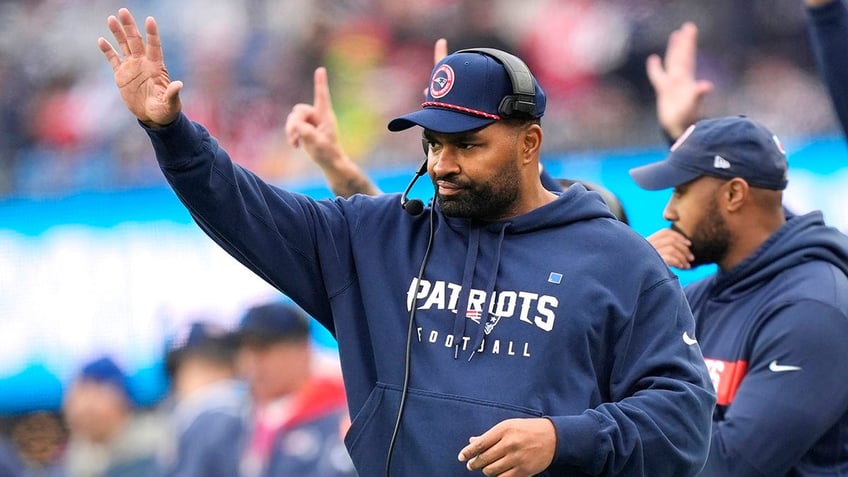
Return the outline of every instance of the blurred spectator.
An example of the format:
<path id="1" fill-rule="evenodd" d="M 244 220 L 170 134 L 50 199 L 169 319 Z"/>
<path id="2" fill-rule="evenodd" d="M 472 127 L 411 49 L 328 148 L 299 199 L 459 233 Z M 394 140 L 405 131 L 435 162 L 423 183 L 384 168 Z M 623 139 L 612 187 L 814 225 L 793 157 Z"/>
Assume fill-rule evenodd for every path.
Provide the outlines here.
<path id="1" fill-rule="evenodd" d="M 9 439 L 4 435 L 0 434 L 0 476 L 9 477 L 24 477 L 24 466 L 18 453 L 17 450 Z"/>
<path id="2" fill-rule="evenodd" d="M 241 473 L 242 477 L 275 476 L 320 476 L 325 477 L 354 475 L 353 465 L 344 446 L 340 431 L 347 420 L 346 400 L 340 374 L 317 371 L 311 344 L 309 319 L 303 311 L 291 304 L 273 302 L 253 307 L 244 314 L 237 332 L 240 345 L 238 361 L 239 370 L 248 383 L 252 400 L 249 429 L 243 442 Z"/>
<path id="3" fill-rule="evenodd" d="M 165 477 L 233 477 L 238 475 L 238 440 L 241 434 L 242 422 L 241 412 L 244 406 L 246 397 L 242 386 L 235 378 L 235 342 L 226 330 L 210 323 L 194 322 L 189 325 L 186 332 L 175 335 L 165 356 L 166 368 L 171 384 L 169 412 L 175 445 L 165 457 Z"/>
<path id="4" fill-rule="evenodd" d="M 64 459 L 64 466 L 67 477 L 148 477 L 162 474 L 156 460 L 162 446 L 166 441 L 165 427 L 155 415 L 141 412 L 135 408 L 127 384 L 127 378 L 121 368 L 109 357 L 101 357 L 86 364 L 73 381 L 64 399 L 63 407 L 70 436 Z"/>
<path id="5" fill-rule="evenodd" d="M 62 423 L 60 415 L 56 412 L 44 411 L 35 411 L 16 418 L 12 430 L 12 439 L 26 469 L 25 473 L 26 477 L 64 477 L 61 464 L 62 456 L 67 442 L 68 434 Z"/>

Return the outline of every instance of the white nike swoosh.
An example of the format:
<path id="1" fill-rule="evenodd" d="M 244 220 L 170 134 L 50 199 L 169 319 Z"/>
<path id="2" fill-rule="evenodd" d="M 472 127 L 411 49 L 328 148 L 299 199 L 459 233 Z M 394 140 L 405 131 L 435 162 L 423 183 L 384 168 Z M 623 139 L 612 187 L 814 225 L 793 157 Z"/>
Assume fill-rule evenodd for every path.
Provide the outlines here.
<path id="1" fill-rule="evenodd" d="M 803 369 L 799 366 L 791 365 L 784 365 L 778 364 L 776 360 L 772 360 L 774 361 L 770 362 L 768 367 L 770 371 L 775 372 L 797 371 Z"/>
<path id="2" fill-rule="evenodd" d="M 684 332 L 682 337 L 685 344 L 692 346 L 691 345 L 697 344 L 697 339 L 693 338 L 688 335 L 688 332 Z"/>

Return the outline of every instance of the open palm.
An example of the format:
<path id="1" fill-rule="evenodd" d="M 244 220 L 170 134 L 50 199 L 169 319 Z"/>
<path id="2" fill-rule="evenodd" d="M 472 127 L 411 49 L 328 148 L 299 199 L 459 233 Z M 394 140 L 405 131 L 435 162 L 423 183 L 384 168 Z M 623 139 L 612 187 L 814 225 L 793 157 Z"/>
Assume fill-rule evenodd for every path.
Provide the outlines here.
<path id="1" fill-rule="evenodd" d="M 104 38 L 98 38 L 98 45 L 114 70 L 114 79 L 123 100 L 130 111 L 141 121 L 151 127 L 167 125 L 175 120 L 181 111 L 181 105 L 178 93 L 182 87 L 182 81 L 171 81 L 164 63 L 161 44 L 156 23 L 152 16 L 145 20 L 146 44 L 143 39 L 129 10 L 123 8 L 118 11 L 118 17 L 108 16 L 107 23 L 120 49 L 121 54 Z"/>

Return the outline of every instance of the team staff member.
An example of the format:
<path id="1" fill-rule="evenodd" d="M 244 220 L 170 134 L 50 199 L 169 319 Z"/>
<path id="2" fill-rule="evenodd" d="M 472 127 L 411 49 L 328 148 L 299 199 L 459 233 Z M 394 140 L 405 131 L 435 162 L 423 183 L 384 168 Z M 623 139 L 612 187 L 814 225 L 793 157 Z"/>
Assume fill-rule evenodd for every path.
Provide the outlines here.
<path id="1" fill-rule="evenodd" d="M 238 365 L 239 373 L 249 387 L 250 403 L 246 419 L 246 430 L 242 443 L 239 477 L 348 477 L 353 475 L 353 465 L 340 437 L 340 424 L 348 420 L 344 390 L 338 372 L 318 369 L 312 348 L 309 319 L 304 312 L 292 304 L 274 301 L 253 306 L 245 312 L 234 335 L 239 344 Z"/>
<path id="2" fill-rule="evenodd" d="M 681 136 L 665 160 L 631 170 L 631 175 L 641 187 L 651 190 L 675 188 L 663 215 L 673 226 L 649 237 L 668 264 L 681 269 L 715 262 L 720 271 L 686 287 L 685 291 L 697 323 L 696 333 L 718 394 L 710 451 L 702 476 L 784 476 L 848 475 L 848 384 L 841 366 L 848 361 L 848 237 L 825 225 L 820 211 L 786 218 L 781 193 L 787 183 L 787 160 L 777 137 L 761 124 L 741 115 L 699 121 Z"/>
<path id="3" fill-rule="evenodd" d="M 235 369 L 236 343 L 227 330 L 210 322 L 198 321 L 190 323 L 171 338 L 164 356 L 166 372 L 170 382 L 169 395 L 163 406 L 168 412 L 171 432 L 174 436 L 175 443 L 161 458 L 164 468 L 163 477 L 238 477 L 238 448 L 234 443 L 243 432 L 242 415 L 248 397 L 243 384 L 237 379 Z"/>
<path id="4" fill-rule="evenodd" d="M 359 475 L 463 475 L 466 469 L 492 475 L 613 475 L 688 476 L 699 472 L 705 458 L 715 396 L 698 345 L 687 341 L 695 325 L 677 280 L 648 243 L 611 214 L 598 195 L 576 184 L 560 195 L 545 191 L 538 177 L 545 95 L 528 73 L 518 84 L 524 114 L 501 108 L 502 99 L 514 99 L 514 85 L 504 66 L 491 55 L 477 52 L 448 54 L 434 69 L 427 101 L 421 110 L 390 122 L 392 131 L 420 124 L 428 146 L 428 171 L 436 192 L 435 203 L 416 216 L 400 208 L 400 193 L 319 201 L 274 187 L 234 163 L 205 129 L 182 114 L 179 93 L 183 83 L 169 79 L 154 18 L 146 19 L 146 43 L 127 9 L 107 19 L 121 55 L 102 37 L 98 43 L 112 67 L 122 99 L 148 132 L 165 176 L 203 230 L 242 263 L 284 292 L 337 337 L 352 423 L 345 440 Z"/>

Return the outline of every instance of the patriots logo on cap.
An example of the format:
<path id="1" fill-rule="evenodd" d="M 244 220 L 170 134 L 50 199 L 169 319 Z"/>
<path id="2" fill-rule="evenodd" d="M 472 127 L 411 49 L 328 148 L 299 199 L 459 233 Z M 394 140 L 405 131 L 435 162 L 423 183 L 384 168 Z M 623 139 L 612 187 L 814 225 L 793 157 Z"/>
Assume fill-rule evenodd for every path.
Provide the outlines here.
<path id="1" fill-rule="evenodd" d="M 437 69 L 433 74 L 429 90 L 430 94 L 433 98 L 442 98 L 450 92 L 454 83 L 454 72 L 450 65 L 444 64 Z"/>

